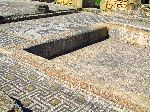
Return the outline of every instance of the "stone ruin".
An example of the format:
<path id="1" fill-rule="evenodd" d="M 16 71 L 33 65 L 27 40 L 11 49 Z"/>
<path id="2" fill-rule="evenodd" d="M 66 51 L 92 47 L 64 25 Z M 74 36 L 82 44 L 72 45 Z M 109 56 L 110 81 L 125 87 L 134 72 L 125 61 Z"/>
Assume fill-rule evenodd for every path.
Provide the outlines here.
<path id="1" fill-rule="evenodd" d="M 145 6 L 144 8 L 140 5 L 143 4 L 149 4 L 149 0 L 101 0 L 100 5 L 99 3 L 101 12 L 116 11 L 120 10 L 121 11 L 128 11 L 130 12 L 132 10 L 138 10 L 140 7 L 142 12 L 144 10 L 146 13 L 146 15 L 149 15 L 149 7 L 145 9 Z M 97 6 L 96 0 L 31 0 L 33 1 L 48 2 L 48 3 L 53 2 L 55 2 L 57 4 L 61 4 L 73 7 L 82 8 L 93 8 Z"/>
<path id="2" fill-rule="evenodd" d="M 126 14 L 139 16 L 143 17 L 148 16 L 150 16 L 150 5 L 148 4 L 143 4 L 141 3 L 146 3 L 140 0 L 102 0 L 102 2 L 100 4 L 100 8 L 101 12 L 106 13 L 115 12 L 117 14 Z"/>
<path id="3" fill-rule="evenodd" d="M 61 4 L 62 4 L 75 7 L 81 8 L 90 7 L 94 7 L 95 5 L 95 0 L 56 0 L 56 3 Z"/>
<path id="4" fill-rule="evenodd" d="M 96 9 L 94 8 L 83 8 L 86 7 L 94 7 L 94 0 L 71 0 L 58 0 L 53 4 L 34 2 L 29 3 L 27 2 L 14 2 L 4 3 L 0 1 L 2 7 L 0 7 L 0 19 L 1 23 L 0 28 L 0 105 L 0 112 L 5 112 L 10 110 L 20 112 L 25 109 L 29 109 L 25 112 L 28 112 L 31 110 L 39 112 L 45 112 L 49 111 L 54 112 L 67 111 L 71 112 L 78 111 L 91 111 L 95 112 L 99 111 L 116 112 L 128 112 L 132 111 L 137 112 L 150 112 L 150 101 L 149 97 L 150 91 L 148 88 L 150 87 L 149 79 L 150 71 L 149 67 L 150 65 L 150 25 L 149 18 L 138 18 L 131 14 L 130 18 L 121 15 L 117 16 L 112 14 L 108 15 L 102 14 L 98 8 L 99 14 L 87 13 L 82 10 L 81 12 L 76 9 L 80 8 L 87 9 Z M 132 12 L 132 10 L 138 8 L 142 10 L 140 1 L 122 0 L 123 1 L 103 0 L 100 5 L 102 12 L 116 11 L 119 15 L 119 10 L 125 12 L 127 11 Z M 42 2 L 48 2 L 51 0 L 38 0 Z M 66 5 L 76 7 L 75 10 L 71 7 L 66 7 Z M 142 9 L 149 10 L 148 6 Z M 3 20 L 7 20 L 6 24 Z M 37 8 L 39 12 L 37 14 Z"/>
<path id="5" fill-rule="evenodd" d="M 139 0 L 102 0 L 101 5 L 100 3 L 101 10 L 106 12 L 107 11 L 122 10 L 126 11 L 134 9 L 139 7 L 141 3 L 141 1 Z"/>
<path id="6" fill-rule="evenodd" d="M 118 11 L 116 12 L 120 11 L 132 13 L 132 11 L 135 12 L 137 12 L 137 15 L 143 15 L 143 14 L 147 16 L 149 16 L 150 14 L 150 6 L 148 4 L 150 2 L 147 0 L 102 0 L 100 3 L 100 11 L 103 12 L 107 12 L 105 13 L 112 11 Z M 61 4 L 74 7 L 81 8 L 92 8 L 96 7 L 96 0 L 56 0 L 55 2 L 59 4 Z M 142 5 L 143 3 L 144 5 Z M 147 4 L 146 6 L 145 5 L 146 4 Z"/>

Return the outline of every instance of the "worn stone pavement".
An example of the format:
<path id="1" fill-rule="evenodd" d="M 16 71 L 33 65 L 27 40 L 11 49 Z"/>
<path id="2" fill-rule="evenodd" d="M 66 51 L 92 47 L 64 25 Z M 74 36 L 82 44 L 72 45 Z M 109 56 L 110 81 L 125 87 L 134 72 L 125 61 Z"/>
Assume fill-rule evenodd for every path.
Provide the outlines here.
<path id="1" fill-rule="evenodd" d="M 30 61 L 29 63 L 22 59 L 14 56 L 16 51 L 36 45 L 42 43 L 46 41 L 52 41 L 58 39 L 64 38 L 64 32 L 66 36 L 73 35 L 89 31 L 90 27 L 88 25 L 92 25 L 99 22 L 99 20 L 95 19 L 93 15 L 81 14 L 76 14 L 72 15 L 68 15 L 59 17 L 46 18 L 26 21 L 16 22 L 5 24 L 0 25 L 0 66 L 0 89 L 4 92 L 11 97 L 21 101 L 24 107 L 36 112 L 43 111 L 41 112 L 46 112 L 75 111 L 83 112 L 88 111 L 88 112 L 105 111 L 130 111 L 125 108 L 110 101 L 104 99 L 100 97 L 97 97 L 92 94 L 88 94 L 81 89 L 72 87 L 71 85 L 69 86 L 63 82 L 58 82 L 62 79 L 56 79 L 54 76 L 49 78 L 47 73 L 43 72 L 42 68 L 37 69 L 39 68 L 33 65 L 35 65 L 37 61 L 35 62 Z M 25 56 L 27 59 L 29 53 L 25 52 L 25 54 L 19 56 Z M 78 17 L 82 19 L 82 22 L 75 19 Z M 1 112 L 5 112 L 5 108 L 1 108 Z M 11 13 L 9 11 L 9 16 Z M 40 66 L 43 67 L 43 65 Z M 5 107 L 8 108 L 8 106 Z M 51 74 L 54 72 L 50 73 Z M 12 5 L 11 6 L 12 9 Z"/>
<path id="2" fill-rule="evenodd" d="M 122 32 L 129 26 L 139 29 L 138 31 L 145 32 L 146 29 L 147 38 L 149 38 L 149 23 L 130 20 L 122 18 L 113 18 L 102 15 L 97 15 L 90 13 L 85 13 L 81 13 L 55 17 L 44 18 L 33 20 L 29 20 L 18 22 L 14 22 L 0 25 L 0 90 L 8 94 L 8 95 L 21 101 L 24 106 L 36 112 L 58 112 L 62 111 L 81 112 L 100 112 L 102 111 L 107 112 L 120 111 L 118 112 L 131 111 L 144 112 L 150 111 L 149 103 L 150 105 L 150 64 L 149 60 L 150 58 L 150 49 L 139 46 L 134 46 L 129 43 L 125 43 L 119 38 L 128 35 L 124 33 L 129 33 L 134 32 Z M 106 25 L 109 30 L 110 37 L 106 40 L 65 55 L 56 58 L 51 61 L 27 52 L 23 49 L 51 41 L 58 40 L 64 38 L 70 38 L 75 35 L 85 32 L 93 31 L 92 26 L 101 23 L 108 23 Z M 109 23 L 114 22 L 115 24 L 122 23 L 121 25 L 122 31 Z M 135 30 L 135 34 L 139 34 Z M 126 26 L 122 24 L 126 23 Z"/>
<path id="3" fill-rule="evenodd" d="M 101 98 L 97 98 L 91 95 L 86 95 L 81 91 L 77 88 L 72 89 L 69 85 L 68 87 L 64 84 L 60 82 L 61 81 L 54 78 L 56 77 L 50 77 L 48 76 L 44 73 L 40 71 L 40 69 L 34 67 L 28 64 L 29 63 L 21 62 L 18 57 L 18 59 L 11 56 L 12 51 L 8 51 L 4 49 L 0 49 L 0 89 L 6 93 L 10 96 L 21 101 L 24 106 L 30 109 L 35 112 L 58 112 L 62 111 L 73 112 L 89 112 L 110 111 L 118 111 L 120 110 L 129 111 L 127 110 L 121 106 L 117 106 L 113 103 Z"/>
<path id="4" fill-rule="evenodd" d="M 14 107 L 14 102 L 9 96 L 4 93 L 5 92 L 0 91 L 0 111 L 3 112 L 1 111 L 6 111 L 6 112 L 10 110 Z"/>
<path id="5" fill-rule="evenodd" d="M 8 0 L 1 0 L 0 3 L 0 15 L 5 17 L 6 16 L 10 16 L 15 15 L 13 16 L 21 15 L 34 14 L 38 14 L 39 12 L 37 8 L 37 5 L 43 4 L 47 4 L 49 6 L 49 10 L 54 11 L 62 10 L 66 10 L 73 9 L 73 8 L 65 6 L 63 6 L 56 4 L 48 3 L 50 4 L 46 3 L 43 3 L 35 1 L 30 2 L 26 1 L 18 1 L 14 0 L 16 1 Z"/>
<path id="6" fill-rule="evenodd" d="M 113 96 L 118 98 L 118 104 L 120 101 L 120 104 L 125 105 L 125 100 L 132 103 L 128 105 L 129 108 L 131 107 L 129 105 L 134 105 L 141 106 L 141 108 L 148 108 L 145 110 L 150 110 L 150 54 L 150 49 L 140 48 L 126 44 L 117 41 L 116 42 L 117 38 L 112 38 L 114 39 L 109 39 L 103 42 L 98 43 L 76 51 L 75 52 L 64 55 L 51 60 L 49 63 L 52 67 L 56 69 L 61 71 L 65 71 L 69 74 L 77 79 L 83 80 L 87 85 L 86 89 L 89 90 L 89 86 L 95 86 L 99 91 L 104 89 L 104 90 L 108 93 L 102 97 L 104 97 L 110 100 L 116 100 Z M 102 95 L 102 93 L 98 92 L 94 92 L 98 95 Z M 136 110 L 139 111 L 143 111 L 141 110 Z M 124 98 L 124 103 L 123 101 Z"/>
<path id="7" fill-rule="evenodd" d="M 37 5 L 32 3 L 28 3 L 20 2 L 21 3 L 16 2 L 4 1 L 0 1 L 0 15 L 3 16 L 17 15 L 20 14 L 20 15 L 25 14 L 29 14 L 38 13 L 36 6 Z"/>

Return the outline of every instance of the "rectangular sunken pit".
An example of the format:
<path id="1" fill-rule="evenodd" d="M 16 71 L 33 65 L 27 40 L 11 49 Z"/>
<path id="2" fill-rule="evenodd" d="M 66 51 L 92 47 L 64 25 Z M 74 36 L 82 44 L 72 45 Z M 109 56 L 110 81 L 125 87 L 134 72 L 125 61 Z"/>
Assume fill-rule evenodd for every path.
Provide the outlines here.
<path id="1" fill-rule="evenodd" d="M 91 44 L 98 43 L 96 42 L 102 41 L 108 38 L 108 32 L 107 27 L 103 26 L 99 26 L 101 27 L 93 27 L 87 31 L 85 31 L 85 30 L 79 33 L 79 32 L 74 34 L 65 36 L 66 35 L 62 35 L 62 38 L 59 38 L 48 41 L 45 42 L 28 48 L 24 49 L 26 51 L 42 57 L 47 59 L 51 59 L 64 54 L 71 52 L 76 50 L 87 46 Z"/>

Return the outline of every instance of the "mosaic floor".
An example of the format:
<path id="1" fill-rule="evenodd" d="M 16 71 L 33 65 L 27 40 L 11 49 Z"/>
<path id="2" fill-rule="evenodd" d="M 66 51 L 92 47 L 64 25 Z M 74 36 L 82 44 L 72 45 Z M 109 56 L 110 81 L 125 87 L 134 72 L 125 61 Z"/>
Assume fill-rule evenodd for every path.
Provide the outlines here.
<path id="1" fill-rule="evenodd" d="M 40 44 L 38 43 L 43 43 L 46 41 L 53 41 L 65 38 L 67 38 L 68 33 L 70 35 L 72 35 L 79 34 L 83 32 L 87 32 L 91 30 L 90 27 L 92 25 L 99 23 L 105 22 L 106 21 L 97 16 L 96 17 L 92 14 L 77 13 L 75 14 L 71 14 L 62 16 L 43 18 L 39 19 L 22 21 L 18 22 L 14 22 L 0 25 L 0 31 L 1 39 L 0 37 L 1 47 L 3 47 L 12 48 L 16 46 L 18 46 L 19 49 L 28 48 Z M 79 18 L 79 20 L 75 19 L 78 18 Z"/>
<path id="2" fill-rule="evenodd" d="M 7 112 L 13 108 L 14 106 L 14 102 L 9 96 L 4 93 L 5 92 L 0 91 L 0 112 Z"/>
<path id="3" fill-rule="evenodd" d="M 149 86 L 150 80 L 150 49 L 144 49 L 136 47 L 121 43 L 114 38 L 115 39 L 109 39 L 104 41 L 87 47 L 68 54 L 56 58 L 51 60 L 49 63 L 49 65 L 58 70 L 63 71 L 67 71 L 71 76 L 76 77 L 85 81 L 89 85 L 94 83 L 99 88 L 107 88 L 107 91 L 111 93 L 113 92 L 119 97 L 127 99 L 126 95 L 130 98 L 127 100 L 133 100 L 135 104 L 137 104 L 141 105 L 141 101 L 145 106 L 145 107 L 149 108 L 150 100 L 150 90 Z M 119 90 L 121 93 L 118 94 Z M 125 94 L 120 94 L 123 93 Z"/>
<path id="4" fill-rule="evenodd" d="M 16 2 L 12 2 L 8 1 L 10 2 L 6 1 L 1 1 L 0 4 L 0 15 L 3 16 L 15 15 L 20 14 L 18 15 L 26 14 L 30 14 L 37 13 L 38 12 L 36 6 L 36 4 L 28 3 L 18 2 L 20 3 Z"/>
<path id="5" fill-rule="evenodd" d="M 85 26 L 87 26 L 98 23 L 105 22 L 105 21 L 100 19 L 100 17 L 95 17 L 95 15 L 91 14 L 87 14 L 79 13 L 77 14 L 73 14 L 61 16 L 48 18 L 43 18 L 35 20 L 24 21 L 20 22 L 12 23 L 5 25 L 1 25 L 0 30 L 5 33 L 14 34 L 20 37 L 23 37 L 27 39 L 35 39 L 40 38 L 44 36 L 56 34 L 58 34 L 65 31 L 75 32 L 76 31 L 80 31 L 82 28 L 83 27 L 87 29 Z M 77 18 L 79 19 L 76 19 Z"/>
<path id="6" fill-rule="evenodd" d="M 79 93 L 81 93 L 79 90 L 71 89 L 65 86 L 64 86 L 52 77 L 49 77 L 34 68 L 25 65 L 17 61 L 10 58 L 4 54 L 0 53 L 0 89 L 6 93 L 10 96 L 21 101 L 24 106 L 30 109 L 34 112 L 86 112 L 107 112 L 118 111 L 120 107 L 113 106 L 113 103 L 107 102 L 103 99 L 97 99 L 93 96 L 86 96 Z"/>
<path id="7" fill-rule="evenodd" d="M 150 23 L 148 22 L 124 18 L 107 16 L 102 14 L 96 14 L 84 12 L 77 13 L 52 17 L 29 20 L 4 24 L 0 24 L 0 92 L 0 103 L 0 111 L 4 112 L 7 110 L 1 107 L 4 106 L 9 107 L 5 105 L 6 97 L 10 100 L 15 99 L 22 103 L 22 109 L 28 109 L 34 112 L 131 112 L 135 110 L 137 112 L 148 112 L 150 109 L 150 68 L 149 69 L 150 63 L 149 59 L 150 57 L 150 49 L 139 46 L 135 46 L 129 43 L 123 43 L 120 38 L 128 35 L 137 37 L 140 32 L 130 32 L 126 30 L 129 26 L 140 31 L 141 35 L 146 31 L 146 38 L 150 38 L 149 32 Z M 93 25 L 102 25 L 101 23 L 105 24 L 109 32 L 109 39 L 105 40 L 75 51 L 65 55 L 60 56 L 52 60 L 48 60 L 25 51 L 24 48 L 33 47 L 33 46 L 48 43 L 49 41 L 53 43 L 50 47 L 54 48 L 53 44 L 59 45 L 57 40 L 72 38 L 75 35 L 94 31 Z M 0 15 L 25 14 L 34 13 L 36 12 L 35 5 L 39 2 L 33 2 L 31 3 L 6 0 L 2 0 L 0 3 Z M 51 10 L 67 10 L 70 8 L 58 5 L 48 4 Z M 113 24 L 120 24 L 121 29 L 113 27 Z"/>

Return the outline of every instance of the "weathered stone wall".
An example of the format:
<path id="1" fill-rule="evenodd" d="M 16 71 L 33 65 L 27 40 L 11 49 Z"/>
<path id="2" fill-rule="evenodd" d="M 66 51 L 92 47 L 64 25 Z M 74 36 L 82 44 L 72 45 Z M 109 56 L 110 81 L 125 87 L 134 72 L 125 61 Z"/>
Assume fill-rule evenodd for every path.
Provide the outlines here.
<path id="1" fill-rule="evenodd" d="M 150 16 L 150 4 L 148 5 L 142 5 L 141 8 L 141 13 L 147 16 Z"/>
<path id="2" fill-rule="evenodd" d="M 140 7 L 141 1 L 139 0 L 102 0 L 101 4 L 100 2 L 100 7 L 101 11 L 105 11 L 105 12 L 109 11 L 120 10 L 126 10 L 126 11 L 134 9 L 138 7 L 139 5 Z"/>
<path id="3" fill-rule="evenodd" d="M 56 0 L 56 4 L 57 3 L 70 6 L 81 8 L 86 7 L 94 7 L 95 3 L 95 0 Z"/>

